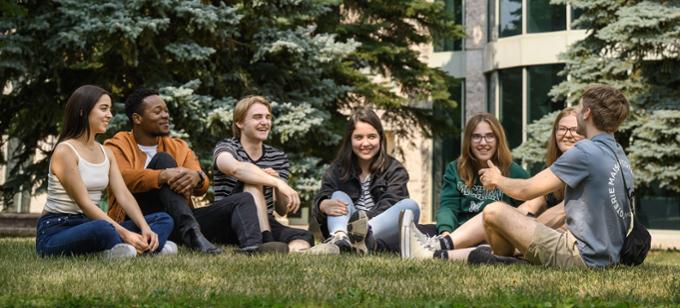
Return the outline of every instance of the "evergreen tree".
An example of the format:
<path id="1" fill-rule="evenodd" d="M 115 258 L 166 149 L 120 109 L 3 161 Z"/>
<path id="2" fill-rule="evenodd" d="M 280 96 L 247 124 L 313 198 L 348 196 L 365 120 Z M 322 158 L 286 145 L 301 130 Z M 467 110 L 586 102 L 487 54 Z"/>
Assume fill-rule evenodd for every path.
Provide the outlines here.
<path id="1" fill-rule="evenodd" d="M 578 99 L 584 87 L 592 83 L 609 84 L 622 91 L 632 105 L 632 114 L 617 134 L 617 140 L 622 143 L 631 161 L 639 191 L 658 186 L 671 191 L 680 192 L 680 135 L 677 128 L 680 120 L 680 42 L 677 37 L 680 32 L 680 1 L 658 1 L 567 0 L 572 6 L 583 12 L 574 25 L 588 28 L 586 38 L 573 44 L 560 58 L 567 63 L 562 74 L 570 77 L 552 89 L 551 94 L 556 100 L 566 99 L 573 105 L 578 104 Z M 546 140 L 530 139 L 523 147 L 534 148 Z M 540 120 L 545 124 L 548 120 Z"/>
<path id="2" fill-rule="evenodd" d="M 429 68 L 418 60 L 419 52 L 410 46 L 429 42 L 431 32 L 446 38 L 461 35 L 460 27 L 453 25 L 441 2 L 431 3 L 425 0 L 379 1 L 290 0 L 272 1 L 197 1 L 175 0 L 90 1 L 62 0 L 58 1 L 0 1 L 0 84 L 5 85 L 5 94 L 0 96 L 0 134 L 18 139 L 22 143 L 12 155 L 17 160 L 11 176 L 1 188 L 6 202 L 22 187 L 38 185 L 44 190 L 49 158 L 27 165 L 36 149 L 49 156 L 54 145 L 41 142 L 59 133 L 65 102 L 72 91 L 82 84 L 96 84 L 112 92 L 116 115 L 105 138 L 119 130 L 129 128 L 121 103 L 128 93 L 140 86 L 159 88 L 170 108 L 174 134 L 187 139 L 200 158 L 205 170 L 211 170 L 212 148 L 219 139 L 231 136 L 231 113 L 236 100 L 248 94 L 264 95 L 273 102 L 274 124 L 270 143 L 287 151 L 292 159 L 292 181 L 307 200 L 318 186 L 323 165 L 331 160 L 347 119 L 339 111 L 368 103 L 387 110 L 387 119 L 397 122 L 398 135 L 407 135 L 417 128 L 428 129 L 429 120 L 434 118 L 430 108 L 421 108 L 424 102 L 455 107 L 447 89 L 451 80 L 441 70 Z M 374 82 L 376 76 L 383 76 L 385 83 Z M 0 164 L 6 163 L 5 157 L 0 157 Z"/>

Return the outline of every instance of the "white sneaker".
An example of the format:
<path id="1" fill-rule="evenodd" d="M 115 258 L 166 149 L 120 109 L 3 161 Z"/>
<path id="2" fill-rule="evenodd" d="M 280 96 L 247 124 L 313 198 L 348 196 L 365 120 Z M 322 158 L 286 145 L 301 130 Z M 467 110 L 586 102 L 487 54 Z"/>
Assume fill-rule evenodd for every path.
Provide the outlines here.
<path id="1" fill-rule="evenodd" d="M 116 259 L 136 257 L 137 253 L 136 249 L 132 245 L 124 243 L 119 243 L 114 246 L 110 249 L 103 252 L 104 257 L 108 259 Z"/>
<path id="2" fill-rule="evenodd" d="M 174 242 L 167 240 L 163 248 L 157 253 L 160 255 L 176 255 L 178 252 L 178 248 L 176 244 Z"/>
<path id="3" fill-rule="evenodd" d="M 400 224 L 400 254 L 402 259 L 433 259 L 435 250 L 425 245 L 424 240 L 420 239 L 418 235 L 419 234 L 426 239 L 428 238 L 418 230 L 413 222 L 414 215 L 412 211 L 408 210 L 405 210 L 400 213 L 399 226 Z"/>
<path id="4" fill-rule="evenodd" d="M 417 229 L 414 230 L 418 233 L 416 233 L 416 237 L 427 247 L 432 250 L 436 251 L 437 250 L 442 250 L 441 245 L 441 241 L 440 243 L 441 236 L 437 235 L 432 237 L 427 236 L 427 235 L 422 233 Z"/>

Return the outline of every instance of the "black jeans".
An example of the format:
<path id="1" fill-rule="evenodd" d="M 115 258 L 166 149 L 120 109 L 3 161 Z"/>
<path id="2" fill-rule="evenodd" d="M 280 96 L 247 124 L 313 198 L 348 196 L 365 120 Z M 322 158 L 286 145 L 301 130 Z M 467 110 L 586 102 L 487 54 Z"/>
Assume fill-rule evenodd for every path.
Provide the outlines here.
<path id="1" fill-rule="evenodd" d="M 257 216 L 257 212 L 253 197 L 248 193 L 240 193 L 231 195 L 208 206 L 199 208 L 191 209 L 184 197 L 174 191 L 167 185 L 163 185 L 158 189 L 133 194 L 144 214 L 162 211 L 168 212 L 175 222 L 175 228 L 170 238 L 184 244 L 185 234 L 193 228 L 198 226 L 207 239 L 211 241 L 226 244 L 234 244 L 244 247 L 262 244 L 262 237 Z M 177 167 L 174 158 L 165 152 L 159 152 L 151 160 L 147 168 L 156 170 Z"/>

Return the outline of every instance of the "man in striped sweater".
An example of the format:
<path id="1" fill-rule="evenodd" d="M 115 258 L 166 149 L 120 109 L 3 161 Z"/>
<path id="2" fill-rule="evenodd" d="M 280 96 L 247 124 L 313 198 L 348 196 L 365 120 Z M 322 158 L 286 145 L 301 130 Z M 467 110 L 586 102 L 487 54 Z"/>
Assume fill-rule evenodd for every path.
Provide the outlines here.
<path id="1" fill-rule="evenodd" d="M 313 244 L 313 235 L 308 231 L 285 226 L 275 220 L 273 214 L 275 210 L 281 216 L 299 211 L 300 202 L 299 194 L 287 184 L 289 173 L 289 164 L 287 156 L 283 151 L 265 144 L 270 132 L 272 123 L 271 104 L 262 96 L 249 96 L 238 102 L 233 111 L 233 138 L 227 138 L 219 142 L 214 149 L 214 189 L 216 202 L 237 192 L 248 192 L 253 195 L 258 213 L 258 220 L 264 242 L 276 241 L 288 243 L 290 251 L 304 251 Z"/>

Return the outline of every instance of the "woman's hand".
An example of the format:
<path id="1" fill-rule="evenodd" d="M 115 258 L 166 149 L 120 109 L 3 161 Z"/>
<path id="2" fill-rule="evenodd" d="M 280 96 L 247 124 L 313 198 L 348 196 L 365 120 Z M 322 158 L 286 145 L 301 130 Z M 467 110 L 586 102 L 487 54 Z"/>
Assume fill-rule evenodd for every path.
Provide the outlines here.
<path id="1" fill-rule="evenodd" d="M 154 232 L 148 227 L 147 227 L 143 229 L 142 230 L 141 234 L 145 241 L 148 245 L 148 247 L 147 252 L 151 253 L 157 250 L 158 246 L 159 246 L 158 235 Z"/>
<path id="2" fill-rule="evenodd" d="M 141 235 L 127 230 L 123 230 L 120 234 L 121 237 L 124 242 L 131 245 L 136 249 L 138 254 L 142 253 L 148 250 L 149 246 L 145 238 Z"/>
<path id="3" fill-rule="evenodd" d="M 322 212 L 329 216 L 339 216 L 346 215 L 348 211 L 347 208 L 347 204 L 346 204 L 339 200 L 333 199 L 326 199 L 321 202 L 319 207 Z"/>

